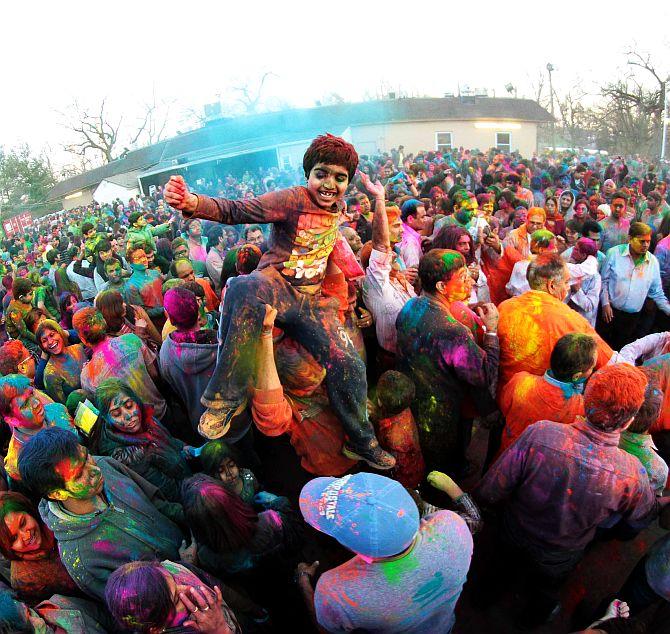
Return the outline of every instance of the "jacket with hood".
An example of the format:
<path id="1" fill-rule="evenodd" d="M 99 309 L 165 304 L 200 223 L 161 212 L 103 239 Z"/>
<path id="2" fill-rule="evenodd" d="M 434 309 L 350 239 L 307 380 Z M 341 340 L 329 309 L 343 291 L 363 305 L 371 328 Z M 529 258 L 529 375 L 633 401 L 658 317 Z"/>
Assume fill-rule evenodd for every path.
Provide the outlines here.
<path id="1" fill-rule="evenodd" d="M 197 427 L 200 417 L 205 412 L 205 407 L 200 400 L 216 366 L 218 344 L 216 334 L 213 330 L 202 330 L 192 333 L 192 338 L 177 332 L 170 333 L 163 343 L 160 352 L 160 371 L 162 377 L 180 397 L 186 407 L 190 421 L 194 429 Z"/>
<path id="2" fill-rule="evenodd" d="M 55 594 L 49 599 L 40 603 L 33 608 L 29 608 L 32 616 L 36 615 L 44 621 L 46 629 L 42 630 L 35 629 L 36 632 L 59 634 L 103 634 L 114 631 L 115 624 L 111 616 L 100 604 L 78 597 L 72 597 Z"/>
<path id="3" fill-rule="evenodd" d="M 172 502 L 181 502 L 181 482 L 192 475 L 191 470 L 187 462 L 183 442 L 173 437 L 163 425 L 153 417 L 153 408 L 146 405 L 143 409 L 143 431 L 136 433 L 126 433 L 117 429 L 106 419 L 102 421 L 100 437 L 98 446 L 100 454 L 111 457 L 127 466 L 159 489 L 166 499 Z"/>
<path id="4" fill-rule="evenodd" d="M 39 507 L 40 515 L 45 523 L 53 532 L 58 543 L 62 561 L 72 578 L 85 593 L 98 599 L 103 599 L 106 581 L 111 573 L 125 563 L 148 558 L 161 560 L 179 558 L 178 550 L 183 538 L 180 528 L 167 517 L 183 518 L 183 510 L 180 505 L 166 502 L 156 487 L 124 465 L 109 457 L 95 457 L 96 462 L 104 478 L 104 495 L 109 505 L 104 509 L 90 514 L 76 515 L 67 511 L 57 501 L 41 500 Z"/>

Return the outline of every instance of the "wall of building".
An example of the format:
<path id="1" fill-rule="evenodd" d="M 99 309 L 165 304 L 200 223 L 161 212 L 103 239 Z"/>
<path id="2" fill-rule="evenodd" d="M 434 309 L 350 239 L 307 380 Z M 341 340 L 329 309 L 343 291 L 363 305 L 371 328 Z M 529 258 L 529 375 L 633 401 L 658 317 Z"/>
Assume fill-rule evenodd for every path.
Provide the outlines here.
<path id="1" fill-rule="evenodd" d="M 82 191 L 82 195 L 78 197 L 74 198 L 67 199 L 63 199 L 62 202 L 63 209 L 67 211 L 81 206 L 86 206 L 94 202 L 93 197 L 93 189 L 86 189 Z"/>
<path id="2" fill-rule="evenodd" d="M 511 149 L 520 151 L 523 156 L 530 156 L 537 150 L 537 124 L 526 122 L 513 122 L 520 129 L 510 129 L 509 122 L 495 122 L 496 129 L 477 129 L 474 120 L 464 121 L 444 120 L 442 121 L 410 122 L 357 126 L 351 126 L 351 138 L 359 154 L 371 154 L 403 145 L 406 152 L 416 153 L 421 150 L 436 150 L 436 132 L 451 132 L 452 146 L 485 151 L 496 144 L 496 132 L 507 132 L 511 133 Z"/>
<path id="3" fill-rule="evenodd" d="M 303 165 L 302 164 L 303 156 L 311 141 L 310 140 L 290 144 L 282 145 L 277 147 L 277 156 L 278 166 L 282 169 L 295 169 Z"/>

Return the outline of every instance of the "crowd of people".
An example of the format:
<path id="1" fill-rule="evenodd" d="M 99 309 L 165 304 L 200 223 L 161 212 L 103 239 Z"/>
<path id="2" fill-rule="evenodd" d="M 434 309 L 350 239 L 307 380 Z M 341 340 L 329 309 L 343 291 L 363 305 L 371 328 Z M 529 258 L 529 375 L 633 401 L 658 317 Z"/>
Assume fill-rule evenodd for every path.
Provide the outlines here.
<path id="1" fill-rule="evenodd" d="M 149 195 L 51 214 L 2 244 L 0 399 L 3 459 L 0 487 L 0 632 L 206 632 L 301 631 L 442 632 L 459 631 L 457 603 L 467 580 L 481 610 L 491 609 L 514 582 L 520 590 L 510 618 L 519 628 L 533 629 L 558 617 L 560 589 L 595 540 L 628 540 L 651 525 L 670 528 L 667 486 L 670 445 L 670 217 L 667 168 L 640 159 L 556 153 L 526 158 L 493 150 L 406 153 L 402 146 L 380 156 L 360 156 L 345 140 L 326 134 L 315 139 L 304 155 L 303 174 L 275 170 L 197 179 L 175 175 Z M 649 548 L 609 605 L 594 615 L 574 615 L 575 629 L 593 632 L 655 632 L 670 614 L 670 532 Z M 472 458 L 474 433 L 486 439 L 484 463 Z M 489 532 L 495 547 L 482 556 L 479 538 Z"/>

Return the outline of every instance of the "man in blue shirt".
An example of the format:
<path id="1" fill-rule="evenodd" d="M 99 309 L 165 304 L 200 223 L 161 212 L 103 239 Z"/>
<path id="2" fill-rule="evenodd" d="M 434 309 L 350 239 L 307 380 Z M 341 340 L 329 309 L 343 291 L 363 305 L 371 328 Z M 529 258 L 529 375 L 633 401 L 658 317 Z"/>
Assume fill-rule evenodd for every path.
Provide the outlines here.
<path id="1" fill-rule="evenodd" d="M 628 244 L 614 246 L 607 251 L 607 257 L 602 269 L 601 313 L 600 334 L 615 349 L 619 349 L 632 341 L 648 334 L 653 322 L 655 311 L 654 304 L 667 315 L 670 315 L 670 303 L 664 293 L 661 282 L 659 262 L 656 257 L 648 252 L 652 237 L 650 227 L 643 223 L 635 222 L 630 225 Z"/>

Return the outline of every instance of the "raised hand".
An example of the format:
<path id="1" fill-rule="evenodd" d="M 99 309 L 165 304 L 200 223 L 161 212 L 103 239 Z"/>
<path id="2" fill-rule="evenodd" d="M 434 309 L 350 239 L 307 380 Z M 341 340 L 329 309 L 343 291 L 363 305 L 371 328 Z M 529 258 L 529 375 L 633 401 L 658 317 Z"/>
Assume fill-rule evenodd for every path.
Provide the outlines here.
<path id="1" fill-rule="evenodd" d="M 238 631 L 234 618 L 223 601 L 222 595 L 218 586 L 214 586 L 214 591 L 201 585 L 198 589 L 190 587 L 190 597 L 183 593 L 179 595 L 184 605 L 190 614 L 189 620 L 184 623 L 184 627 L 190 627 L 205 634 L 231 634 Z"/>
<path id="2" fill-rule="evenodd" d="M 368 175 L 364 172 L 360 172 L 360 178 L 361 182 L 366 189 L 371 194 L 376 198 L 384 198 L 385 194 L 385 190 L 384 187 L 378 179 L 374 184 Z"/>
<path id="3" fill-rule="evenodd" d="M 176 209 L 181 210 L 194 211 L 197 203 L 197 197 L 191 194 L 182 176 L 178 175 L 172 175 L 165 186 L 163 194 L 166 203 Z M 193 200 L 195 197 L 195 203 Z"/>
<path id="4" fill-rule="evenodd" d="M 277 315 L 277 309 L 266 303 L 265 308 L 265 313 L 262 326 L 263 331 L 271 331 L 274 325 L 275 320 Z"/>

